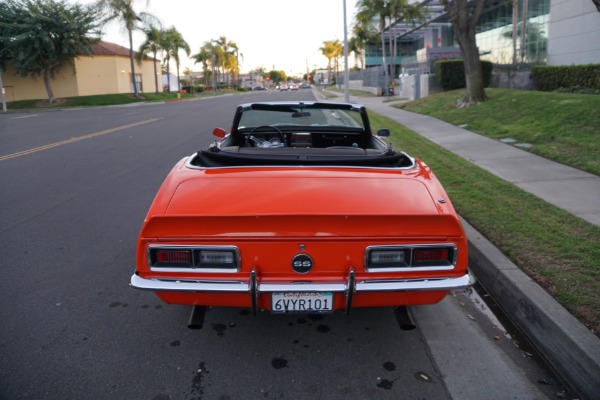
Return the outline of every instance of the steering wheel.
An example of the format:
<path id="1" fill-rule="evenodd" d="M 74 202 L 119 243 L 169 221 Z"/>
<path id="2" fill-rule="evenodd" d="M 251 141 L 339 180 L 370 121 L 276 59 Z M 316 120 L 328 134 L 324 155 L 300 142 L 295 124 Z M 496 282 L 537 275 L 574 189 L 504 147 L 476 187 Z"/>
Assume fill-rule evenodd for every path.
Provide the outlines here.
<path id="1" fill-rule="evenodd" d="M 254 128 L 250 131 L 247 137 L 247 142 L 252 142 L 255 147 L 287 147 L 285 136 L 281 130 L 274 126 L 268 125 L 263 125 Z M 254 135 L 255 131 L 264 129 L 269 129 L 274 131 L 279 137 L 281 142 L 281 146 L 277 145 L 273 146 L 271 142 L 262 138 L 256 137 Z M 265 132 L 260 132 L 256 135 L 261 135 Z"/>

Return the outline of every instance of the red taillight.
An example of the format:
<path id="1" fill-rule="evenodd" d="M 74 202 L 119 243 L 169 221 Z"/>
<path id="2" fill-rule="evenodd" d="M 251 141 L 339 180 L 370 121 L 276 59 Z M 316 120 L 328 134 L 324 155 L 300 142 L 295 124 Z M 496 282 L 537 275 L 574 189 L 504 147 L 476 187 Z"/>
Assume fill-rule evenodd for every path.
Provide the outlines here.
<path id="1" fill-rule="evenodd" d="M 418 249 L 414 251 L 414 261 L 419 263 L 438 262 L 442 262 L 447 260 L 448 254 L 448 249 Z"/>
<path id="2" fill-rule="evenodd" d="M 191 251 L 167 250 L 158 250 L 156 253 L 156 258 L 157 262 L 162 263 L 180 263 L 187 264 L 191 263 Z"/>

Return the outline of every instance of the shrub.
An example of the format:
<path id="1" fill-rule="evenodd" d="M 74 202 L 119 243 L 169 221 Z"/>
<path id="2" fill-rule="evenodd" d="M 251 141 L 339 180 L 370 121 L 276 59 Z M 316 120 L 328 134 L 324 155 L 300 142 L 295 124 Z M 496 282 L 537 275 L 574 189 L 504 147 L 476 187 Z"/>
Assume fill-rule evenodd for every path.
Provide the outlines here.
<path id="1" fill-rule="evenodd" d="M 459 59 L 453 60 L 439 60 L 434 63 L 434 70 L 440 84 L 444 90 L 451 90 L 465 88 L 466 84 L 463 60 Z M 491 81 L 493 65 L 490 61 L 481 61 L 484 87 L 488 87 Z"/>
<path id="2" fill-rule="evenodd" d="M 583 92 L 594 93 L 600 90 L 600 64 L 589 64 L 587 65 L 559 66 L 535 66 L 531 68 L 531 78 L 536 89 L 542 91 L 568 91 L 581 93 Z"/>

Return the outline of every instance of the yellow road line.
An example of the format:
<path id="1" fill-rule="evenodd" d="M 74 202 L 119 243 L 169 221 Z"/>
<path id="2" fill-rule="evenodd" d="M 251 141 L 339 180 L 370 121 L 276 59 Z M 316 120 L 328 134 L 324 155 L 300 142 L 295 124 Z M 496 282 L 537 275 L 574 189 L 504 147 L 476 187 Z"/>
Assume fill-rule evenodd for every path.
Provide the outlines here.
<path id="1" fill-rule="evenodd" d="M 160 118 L 154 118 L 142 121 L 134 123 L 113 128 L 90 134 L 72 138 L 59 142 L 54 143 L 6 155 L 0 157 L 0 161 L 18 157 L 49 149 L 67 144 L 72 143 L 91 138 L 126 129 L 133 127 L 160 120 Z"/>

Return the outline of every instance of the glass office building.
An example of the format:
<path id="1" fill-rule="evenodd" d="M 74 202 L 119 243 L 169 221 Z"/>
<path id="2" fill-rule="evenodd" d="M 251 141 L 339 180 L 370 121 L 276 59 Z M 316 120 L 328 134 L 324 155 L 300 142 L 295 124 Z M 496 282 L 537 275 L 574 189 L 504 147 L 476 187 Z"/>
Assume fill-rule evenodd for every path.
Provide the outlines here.
<path id="1" fill-rule="evenodd" d="M 548 41 L 548 32 L 550 12 L 550 0 L 519 0 L 516 12 L 513 7 L 513 0 L 485 0 L 485 6 L 478 23 L 476 39 L 482 59 L 491 61 L 495 64 L 523 64 L 538 65 L 547 63 Z M 434 47 L 458 47 L 453 28 L 450 22 L 448 13 L 443 10 L 443 6 L 437 1 L 421 1 L 428 9 L 427 23 L 418 26 L 402 21 L 397 21 L 393 27 L 387 26 L 384 35 L 388 44 L 395 35 L 398 45 L 397 65 L 409 65 L 417 62 L 417 51 Z M 381 43 L 369 43 L 364 53 L 365 67 L 382 65 L 382 56 Z M 386 54 L 389 63 L 390 53 Z"/>

